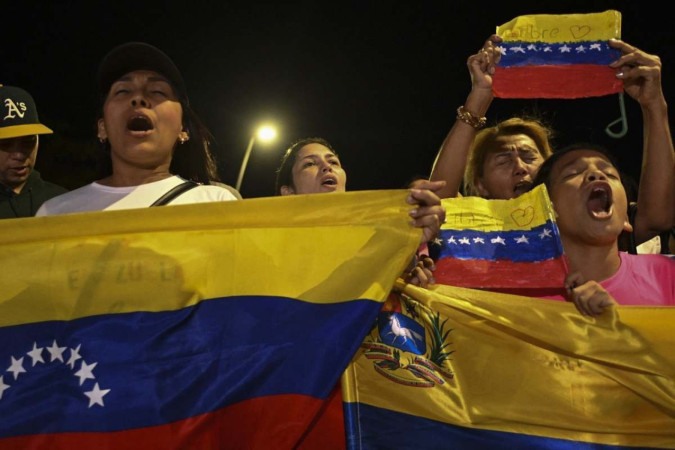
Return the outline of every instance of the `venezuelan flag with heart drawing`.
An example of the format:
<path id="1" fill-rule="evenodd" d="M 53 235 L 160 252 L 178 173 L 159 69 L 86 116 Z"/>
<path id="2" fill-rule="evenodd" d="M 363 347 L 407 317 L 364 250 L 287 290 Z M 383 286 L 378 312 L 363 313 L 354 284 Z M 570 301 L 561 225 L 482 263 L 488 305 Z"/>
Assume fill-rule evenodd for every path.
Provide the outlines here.
<path id="1" fill-rule="evenodd" d="M 514 199 L 506 200 L 489 200 L 477 197 L 464 197 L 444 199 L 443 204 L 446 209 L 446 222 L 442 225 L 440 235 L 433 245 L 438 248 L 435 277 L 438 284 L 475 288 L 517 289 L 522 288 L 562 288 L 567 268 L 564 260 L 562 244 L 549 197 L 544 185 L 540 185 L 531 191 Z"/>
<path id="2" fill-rule="evenodd" d="M 520 16 L 496 28 L 496 33 L 503 38 L 500 48 L 502 56 L 495 69 L 493 80 L 493 95 L 502 98 L 557 98 L 568 99 L 600 96 L 623 92 L 623 85 L 609 64 L 620 57 L 620 51 L 609 47 L 607 40 L 621 37 L 621 12 L 609 10 L 602 13 L 550 15 L 545 14 Z"/>

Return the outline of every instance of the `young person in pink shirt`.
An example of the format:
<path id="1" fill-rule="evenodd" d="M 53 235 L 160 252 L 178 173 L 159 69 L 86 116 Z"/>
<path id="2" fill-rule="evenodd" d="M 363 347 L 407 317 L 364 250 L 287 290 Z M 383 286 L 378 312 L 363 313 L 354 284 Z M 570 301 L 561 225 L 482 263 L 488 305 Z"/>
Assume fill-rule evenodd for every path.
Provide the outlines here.
<path id="1" fill-rule="evenodd" d="M 632 255 L 618 250 L 618 237 L 623 230 L 632 231 L 627 215 L 627 201 L 626 192 L 617 169 L 610 154 L 602 147 L 590 144 L 574 144 L 556 152 L 543 163 L 534 181 L 534 185 L 545 183 L 557 215 L 557 221 L 570 271 L 565 281 L 567 300 L 573 301 L 583 315 L 598 315 L 607 307 L 615 303 L 624 305 L 675 306 L 675 259 L 665 255 Z"/>

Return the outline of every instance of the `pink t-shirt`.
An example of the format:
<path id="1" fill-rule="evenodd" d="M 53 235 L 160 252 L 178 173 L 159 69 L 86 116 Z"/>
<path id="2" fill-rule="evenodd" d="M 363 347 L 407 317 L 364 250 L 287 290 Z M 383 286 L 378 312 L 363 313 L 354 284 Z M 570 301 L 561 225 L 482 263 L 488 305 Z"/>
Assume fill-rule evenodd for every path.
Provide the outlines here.
<path id="1" fill-rule="evenodd" d="M 618 271 L 611 277 L 601 282 L 601 286 L 616 299 L 617 303 L 623 305 L 666 306 L 675 306 L 675 257 L 657 254 L 642 254 L 636 255 L 620 252 L 621 263 Z M 545 296 L 545 298 L 557 300 L 565 300 L 564 296 Z"/>

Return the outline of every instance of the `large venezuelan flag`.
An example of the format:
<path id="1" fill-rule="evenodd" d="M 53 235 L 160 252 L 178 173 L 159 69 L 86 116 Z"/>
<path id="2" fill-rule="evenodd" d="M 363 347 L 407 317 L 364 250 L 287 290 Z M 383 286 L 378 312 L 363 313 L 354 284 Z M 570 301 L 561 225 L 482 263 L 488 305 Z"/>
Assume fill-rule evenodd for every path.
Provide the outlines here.
<path id="1" fill-rule="evenodd" d="M 446 222 L 442 225 L 439 237 L 433 245 L 438 251 L 435 275 L 438 284 L 477 288 L 562 288 L 566 271 L 561 240 L 545 185 L 540 185 L 529 192 L 511 200 L 489 200 L 476 197 L 463 197 L 444 199 L 443 204 L 446 209 Z"/>
<path id="2" fill-rule="evenodd" d="M 498 27 L 496 31 L 504 40 L 501 46 L 502 56 L 493 76 L 493 92 L 496 97 L 507 98 L 563 98 L 567 99 L 599 96 L 622 92 L 623 84 L 608 65 L 620 57 L 620 51 L 610 48 L 607 41 L 612 38 L 620 38 L 621 28 L 621 14 L 613 9 L 601 13 L 554 15 L 541 14 L 520 16 Z"/>
<path id="3" fill-rule="evenodd" d="M 404 190 L 274 198 L 0 221 L 0 267 L 0 449 L 278 449 L 303 448 L 303 441 L 377 315 L 397 276 L 402 272 L 417 248 L 421 230 L 410 227 Z"/>
<path id="4" fill-rule="evenodd" d="M 446 449 L 496 450 L 533 449 L 577 450 L 675 448 L 675 308 L 663 307 L 617 306 L 595 319 L 582 316 L 568 303 L 438 285 L 431 291 L 407 285 L 399 312 L 382 311 L 378 322 L 343 376 L 349 448 L 413 450 Z"/>

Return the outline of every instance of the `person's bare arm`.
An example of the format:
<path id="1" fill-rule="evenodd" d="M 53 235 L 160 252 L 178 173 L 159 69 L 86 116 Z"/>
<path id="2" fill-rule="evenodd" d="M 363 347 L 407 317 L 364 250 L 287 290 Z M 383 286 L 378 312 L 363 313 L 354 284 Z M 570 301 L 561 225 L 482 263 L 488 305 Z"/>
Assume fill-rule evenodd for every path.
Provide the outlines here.
<path id="1" fill-rule="evenodd" d="M 430 177 L 432 181 L 442 180 L 446 181 L 446 186 L 437 194 L 442 198 L 456 197 L 459 193 L 464 173 L 468 160 L 470 148 L 477 131 L 477 129 L 461 120 L 456 119 L 452 127 L 444 140 L 433 164 Z M 463 106 L 466 111 L 477 117 L 484 117 L 493 99 L 492 86 L 492 75 L 494 71 L 494 67 L 500 56 L 497 46 L 501 41 L 500 36 L 494 35 L 487 40 L 479 51 L 468 58 L 467 63 L 472 83 L 472 88 Z"/>
<path id="2" fill-rule="evenodd" d="M 617 77 L 623 80 L 625 92 L 640 104 L 643 117 L 643 153 L 638 194 L 637 214 L 633 225 L 636 244 L 647 241 L 661 232 L 670 229 L 675 223 L 675 153 L 669 123 L 667 105 L 661 83 L 662 66 L 660 58 L 656 55 L 648 54 L 620 40 L 611 40 L 610 45 L 621 50 L 622 54 L 620 59 L 610 65 L 617 70 Z"/>

